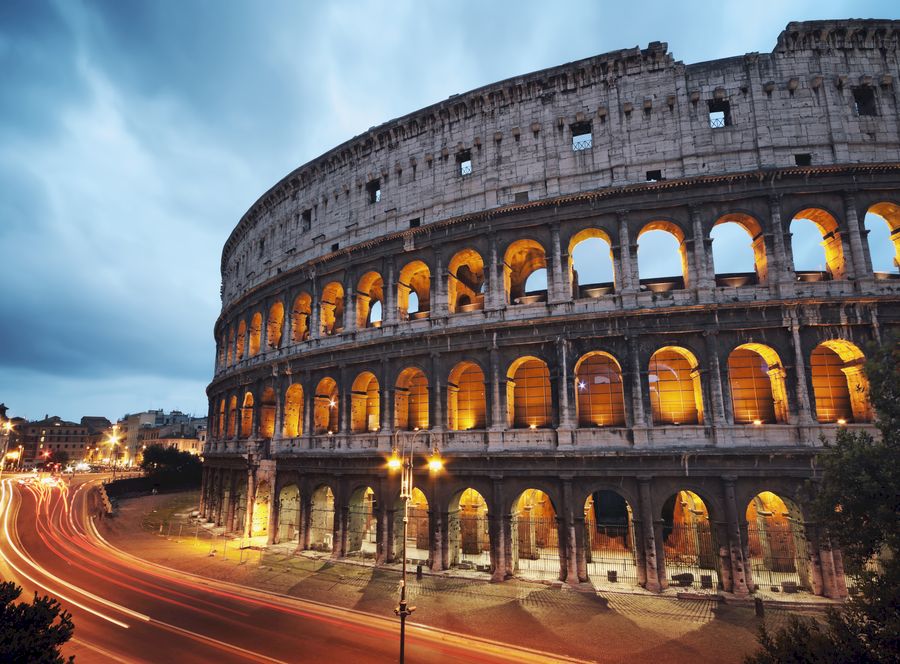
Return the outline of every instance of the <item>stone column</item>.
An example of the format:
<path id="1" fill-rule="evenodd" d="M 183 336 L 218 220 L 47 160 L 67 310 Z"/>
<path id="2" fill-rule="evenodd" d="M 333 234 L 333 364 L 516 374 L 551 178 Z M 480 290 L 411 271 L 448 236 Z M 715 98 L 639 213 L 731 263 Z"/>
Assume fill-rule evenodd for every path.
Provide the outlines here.
<path id="1" fill-rule="evenodd" d="M 267 523 L 267 545 L 271 545 L 277 543 L 279 539 L 278 527 L 279 521 L 280 506 L 278 498 L 277 485 L 277 475 L 273 475 L 271 482 L 268 518 Z"/>
<path id="2" fill-rule="evenodd" d="M 301 491 L 300 498 L 300 520 L 298 538 L 298 550 L 305 550 L 309 549 L 310 541 L 310 527 L 312 503 L 312 497 L 308 491 Z"/>
<path id="3" fill-rule="evenodd" d="M 785 242 L 785 232 L 782 221 L 781 212 L 781 204 L 782 198 L 781 194 L 774 194 L 769 197 L 770 230 L 774 252 L 774 256 L 768 269 L 770 290 L 783 296 L 793 292 L 794 284 L 794 271 Z"/>
<path id="4" fill-rule="evenodd" d="M 432 561 L 432 571 L 446 570 L 450 568 L 449 524 L 450 515 L 447 510 L 435 510 L 429 512 L 429 519 L 435 518 L 433 529 L 436 534 L 435 547 L 435 557 Z"/>
<path id="5" fill-rule="evenodd" d="M 275 393 L 275 403 L 274 424 L 273 439 L 278 440 L 283 439 L 284 419 L 284 397 L 286 393 L 286 387 L 284 377 L 280 377 L 276 379 L 274 387 Z"/>
<path id="6" fill-rule="evenodd" d="M 314 279 L 312 283 L 312 289 L 310 305 L 310 313 L 308 323 L 309 339 L 317 339 L 321 337 L 321 326 L 320 322 L 321 318 L 321 304 L 317 281 Z"/>
<path id="7" fill-rule="evenodd" d="M 485 266 L 485 276 L 488 283 L 486 286 L 487 298 L 486 309 L 491 310 L 503 309 L 507 303 L 504 280 L 504 267 L 503 258 L 499 256 L 496 236 L 492 233 L 489 238 L 490 247 L 489 264 Z"/>
<path id="8" fill-rule="evenodd" d="M 567 281 L 564 276 L 560 243 L 559 223 L 555 221 L 550 224 L 551 237 L 550 258 L 548 269 L 548 303 L 560 303 L 568 301 L 572 299 L 566 286 Z"/>
<path id="9" fill-rule="evenodd" d="M 308 372 L 303 375 L 303 409 L 302 416 L 303 430 L 301 435 L 308 437 L 313 435 L 314 431 L 314 407 L 316 386 L 311 383 L 311 377 Z"/>
<path id="10" fill-rule="evenodd" d="M 698 205 L 689 205 L 692 223 L 693 247 L 695 276 L 693 274 L 694 287 L 698 289 L 709 289 L 715 287 L 715 270 L 712 257 L 712 241 L 708 240 L 703 230 L 703 210 Z"/>
<path id="11" fill-rule="evenodd" d="M 503 502 L 502 479 L 494 478 L 492 482 L 492 503 L 489 513 L 490 554 L 492 571 L 492 581 L 497 582 L 505 580 L 510 570 L 511 558 L 509 544 L 511 540 L 510 521 L 510 514 L 503 514 Z"/>
<path id="12" fill-rule="evenodd" d="M 282 303 L 283 305 L 284 316 L 282 324 L 282 331 L 280 347 L 284 347 L 292 344 L 292 331 L 293 309 L 293 302 L 289 294 Z"/>
<path id="13" fill-rule="evenodd" d="M 571 478 L 564 478 L 562 482 L 562 508 L 561 531 L 559 535 L 560 549 L 562 556 L 562 580 L 572 585 L 576 585 L 581 581 L 578 564 L 578 555 L 579 547 L 577 533 L 576 509 Z M 583 519 L 581 530 L 583 534 Z"/>
<path id="14" fill-rule="evenodd" d="M 382 359 L 381 366 L 381 375 L 379 379 L 379 384 L 381 392 L 380 409 L 381 433 L 390 434 L 393 429 L 393 406 L 391 402 L 391 396 L 392 392 L 389 371 L 389 365 L 387 359 Z"/>
<path id="15" fill-rule="evenodd" d="M 396 275 L 394 258 L 391 257 L 385 261 L 385 272 L 386 276 L 383 283 L 384 302 L 383 311 L 383 317 L 384 325 L 395 325 L 398 321 L 397 280 Z"/>
<path id="16" fill-rule="evenodd" d="M 634 426 L 643 427 L 650 426 L 644 409 L 642 372 L 638 342 L 637 337 L 633 336 L 626 337 L 628 349 L 628 360 L 630 369 L 631 389 L 631 409 Z"/>
<path id="17" fill-rule="evenodd" d="M 796 318 L 796 313 L 792 312 L 791 316 L 793 320 L 790 324 L 794 354 L 795 366 L 797 399 L 798 409 L 798 417 L 800 425 L 808 425 L 812 423 L 813 419 L 807 384 L 807 374 L 803 349 L 799 332 L 799 325 Z"/>
<path id="18" fill-rule="evenodd" d="M 713 426 L 720 428 L 726 423 L 723 395 L 722 382 L 718 352 L 717 334 L 715 330 L 704 331 L 705 342 L 709 366 L 709 378 L 708 383 L 711 402 L 711 415 L 710 419 Z M 717 433 L 716 438 L 720 438 Z"/>
<path id="19" fill-rule="evenodd" d="M 731 592 L 739 596 L 750 594 L 747 579 L 749 571 L 749 566 L 744 556 L 744 550 L 741 539 L 741 531 L 735 495 L 735 476 L 722 476 L 727 525 L 729 559 L 732 584 Z"/>
<path id="20" fill-rule="evenodd" d="M 873 269 L 870 257 L 867 252 L 862 237 L 856 204 L 855 194 L 847 191 L 844 195 L 844 210 L 849 239 L 850 249 L 853 264 L 852 273 L 857 281 L 871 280 L 873 276 Z"/>
<path id="21" fill-rule="evenodd" d="M 558 336 L 556 340 L 559 410 L 559 429 L 575 429 L 575 419 L 572 406 L 575 398 L 574 389 L 574 382 L 569 374 L 568 359 L 569 352 L 567 339 Z"/>
<path id="22" fill-rule="evenodd" d="M 443 318 L 447 316 L 449 312 L 447 289 L 447 283 L 448 275 L 445 270 L 442 253 L 438 248 L 433 249 L 434 261 L 434 271 L 431 281 L 431 292 L 430 317 L 435 318 Z"/>
<path id="23" fill-rule="evenodd" d="M 619 242 L 619 258 L 616 270 L 617 290 L 624 294 L 633 294 L 638 291 L 639 279 L 630 241 L 628 225 L 628 210 L 619 210 L 618 214 L 619 232 L 618 236 Z"/>
<path id="24" fill-rule="evenodd" d="M 244 518 L 243 531 L 243 537 L 250 537 L 252 533 L 252 523 L 253 509 L 255 504 L 256 488 L 256 482 L 255 469 L 251 467 L 248 471 L 247 476 L 247 494 Z"/>
<path id="25" fill-rule="evenodd" d="M 344 300 L 343 329 L 344 333 L 351 333 L 357 330 L 355 286 L 352 276 L 348 273 L 345 277 L 344 288 Z"/>
<path id="26" fill-rule="evenodd" d="M 860 360 L 858 363 L 840 368 L 842 372 L 846 376 L 851 405 L 851 409 L 854 422 L 866 422 L 871 421 L 872 417 L 871 408 L 868 396 L 868 381 L 865 374 L 864 367 L 864 361 Z"/>
<path id="27" fill-rule="evenodd" d="M 501 407 L 501 397 L 499 357 L 499 352 L 495 345 L 490 351 L 490 399 L 491 403 L 489 429 L 496 431 L 505 429 L 506 425 Z"/>
<path id="28" fill-rule="evenodd" d="M 199 508 L 199 512 L 201 516 L 206 517 L 207 507 L 209 501 L 208 500 L 207 494 L 209 490 L 210 478 L 209 468 L 205 465 L 201 467 L 201 488 Z"/>
<path id="29" fill-rule="evenodd" d="M 444 403 L 445 397 L 445 392 L 443 389 L 443 381 L 441 380 L 442 368 L 439 354 L 436 352 L 431 352 L 431 365 L 429 385 L 430 392 L 429 397 L 429 428 L 434 432 L 439 433 L 444 431 L 446 427 Z"/>
<path id="30" fill-rule="evenodd" d="M 643 530 L 644 552 L 644 559 L 646 567 L 646 581 L 645 588 L 652 592 L 660 592 L 667 584 L 661 583 L 661 579 L 665 579 L 665 570 L 664 561 L 658 559 L 656 537 L 654 523 L 654 511 L 650 487 L 651 477 L 647 476 L 638 476 L 638 480 L 641 521 Z"/>
<path id="31" fill-rule="evenodd" d="M 339 425 L 339 433 L 346 436 L 350 431 L 349 420 L 352 393 L 349 383 L 348 369 L 343 365 L 339 367 L 339 392 L 338 405 L 339 411 L 338 415 Z"/>

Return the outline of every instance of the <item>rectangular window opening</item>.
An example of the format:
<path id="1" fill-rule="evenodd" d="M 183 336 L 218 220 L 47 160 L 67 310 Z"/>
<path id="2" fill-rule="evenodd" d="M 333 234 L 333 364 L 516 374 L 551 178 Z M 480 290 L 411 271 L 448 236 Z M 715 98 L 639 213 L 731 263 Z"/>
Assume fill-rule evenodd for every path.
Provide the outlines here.
<path id="1" fill-rule="evenodd" d="M 309 231 L 311 228 L 311 224 L 312 212 L 310 208 L 302 213 L 302 231 Z"/>
<path id="2" fill-rule="evenodd" d="M 730 113 L 730 103 L 726 100 L 708 100 L 709 116 L 709 124 L 710 128 L 723 128 L 732 124 Z"/>
<path id="3" fill-rule="evenodd" d="M 421 222 L 420 218 L 409 219 L 409 227 L 412 228 L 416 228 L 420 226 Z"/>
<path id="4" fill-rule="evenodd" d="M 661 170 L 651 170 L 646 172 L 646 182 L 654 182 L 663 180 L 664 178 L 662 177 Z"/>
<path id="5" fill-rule="evenodd" d="M 456 154 L 456 162 L 458 166 L 460 176 L 466 176 L 472 174 L 472 169 L 471 150 L 464 150 Z"/>
<path id="6" fill-rule="evenodd" d="M 878 116 L 874 89 L 870 87 L 859 87 L 853 89 L 853 94 L 856 112 L 858 116 Z"/>
<path id="7" fill-rule="evenodd" d="M 794 154 L 795 166 L 810 166 L 812 162 L 812 158 L 811 154 L 807 153 Z"/>
<path id="8" fill-rule="evenodd" d="M 367 183 L 366 187 L 369 203 L 372 204 L 380 202 L 381 198 L 381 190 L 380 179 L 375 179 Z"/>
<path id="9" fill-rule="evenodd" d="M 578 151 L 587 150 L 592 148 L 592 128 L 590 122 L 581 122 L 571 125 L 572 137 L 572 147 L 573 151 Z"/>
<path id="10" fill-rule="evenodd" d="M 529 192 L 519 192 L 514 194 L 514 202 L 518 204 L 525 203 L 529 202 Z"/>
<path id="11" fill-rule="evenodd" d="M 331 246 L 331 251 L 334 252 L 335 252 L 339 250 L 339 243 L 333 243 Z"/>

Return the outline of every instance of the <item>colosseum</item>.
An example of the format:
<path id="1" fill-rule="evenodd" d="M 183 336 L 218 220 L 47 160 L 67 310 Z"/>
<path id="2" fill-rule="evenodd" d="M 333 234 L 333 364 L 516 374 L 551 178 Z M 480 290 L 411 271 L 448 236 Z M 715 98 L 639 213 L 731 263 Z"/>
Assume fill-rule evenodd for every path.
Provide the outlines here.
<path id="1" fill-rule="evenodd" d="M 487 85 L 370 129 L 291 172 L 258 199 L 240 220 L 224 246 L 215 374 L 208 388 L 210 433 L 205 452 L 201 514 L 226 532 L 313 556 L 359 559 L 390 567 L 405 557 L 434 571 L 502 581 L 511 577 L 613 588 L 680 589 L 706 593 L 805 592 L 840 599 L 848 594 L 841 556 L 822 527 L 804 516 L 819 449 L 840 427 L 872 429 L 863 364 L 866 347 L 898 327 L 900 232 L 900 117 L 897 92 L 899 21 L 853 20 L 790 23 L 771 51 L 694 64 L 676 61 L 664 42 L 620 50 Z M 412 450 L 414 484 L 405 539 L 400 480 L 386 462 L 399 451 Z"/>

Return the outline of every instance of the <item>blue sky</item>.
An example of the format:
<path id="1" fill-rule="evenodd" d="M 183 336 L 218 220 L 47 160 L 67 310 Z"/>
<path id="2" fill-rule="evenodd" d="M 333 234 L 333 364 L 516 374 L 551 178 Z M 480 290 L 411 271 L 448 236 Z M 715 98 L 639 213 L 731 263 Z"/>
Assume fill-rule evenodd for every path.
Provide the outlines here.
<path id="1" fill-rule="evenodd" d="M 148 408 L 174 408 L 204 414 L 214 357 L 212 327 L 219 310 L 219 261 L 222 244 L 241 215 L 261 193 L 293 168 L 371 126 L 486 83 L 619 48 L 665 40 L 677 59 L 692 62 L 772 49 L 779 31 L 791 20 L 857 17 L 900 18 L 897 2 L 599 2 L 564 5 L 548 2 L 237 2 L 229 0 L 79 1 L 4 0 L 0 5 L 0 377 L 0 397 L 15 415 L 38 418 L 49 412 L 74 420 L 85 414 L 113 417 Z"/>

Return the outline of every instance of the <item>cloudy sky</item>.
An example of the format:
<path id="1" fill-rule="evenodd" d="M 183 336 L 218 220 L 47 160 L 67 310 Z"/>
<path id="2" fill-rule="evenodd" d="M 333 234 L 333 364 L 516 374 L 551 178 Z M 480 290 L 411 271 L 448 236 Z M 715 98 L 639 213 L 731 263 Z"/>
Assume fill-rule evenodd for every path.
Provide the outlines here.
<path id="1" fill-rule="evenodd" d="M 666 40 L 677 59 L 693 62 L 771 49 L 779 32 L 789 20 L 854 16 L 900 18 L 900 4 L 894 1 L 714 2 L 515 2 L 239 2 L 227 0 L 96 0 L 1 0 L 0 11 L 0 397 L 14 414 L 36 419 L 48 413 L 75 420 L 86 414 L 112 417 L 158 406 L 206 414 L 205 387 L 211 377 L 214 355 L 212 328 L 219 309 L 219 261 L 222 244 L 241 215 L 261 193 L 293 168 L 371 126 L 489 82 L 619 48 Z"/>

